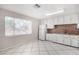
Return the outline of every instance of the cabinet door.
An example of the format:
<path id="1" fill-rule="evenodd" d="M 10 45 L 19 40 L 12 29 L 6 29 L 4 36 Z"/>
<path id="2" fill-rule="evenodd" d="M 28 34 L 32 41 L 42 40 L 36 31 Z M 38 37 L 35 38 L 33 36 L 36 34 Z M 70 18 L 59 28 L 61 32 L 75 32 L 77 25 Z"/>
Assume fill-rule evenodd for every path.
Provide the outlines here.
<path id="1" fill-rule="evenodd" d="M 63 43 L 63 35 L 58 35 L 57 40 L 58 43 Z"/>
<path id="2" fill-rule="evenodd" d="M 63 16 L 59 16 L 61 17 L 58 17 L 58 24 L 63 24 Z"/>
<path id="3" fill-rule="evenodd" d="M 75 47 L 79 47 L 79 38 L 77 37 L 73 37 L 71 40 L 71 45 Z"/>
<path id="4" fill-rule="evenodd" d="M 70 16 L 71 18 L 70 17 L 71 23 L 70 21 L 71 24 L 79 22 L 78 21 L 78 16 L 79 15 L 75 14 Z"/>
<path id="5" fill-rule="evenodd" d="M 46 40 L 48 40 L 54 42 L 55 38 L 56 37 L 52 34 L 47 34 L 46 36 Z"/>
<path id="6" fill-rule="evenodd" d="M 54 18 L 54 24 L 55 26 L 58 22 L 57 23 L 57 18 Z"/>
<path id="7" fill-rule="evenodd" d="M 70 24 L 71 20 L 70 22 L 70 16 L 64 16 L 64 24 Z"/>
<path id="8" fill-rule="evenodd" d="M 56 42 L 56 35 L 54 34 L 47 34 L 46 37 L 47 40 L 54 42 Z"/>
<path id="9" fill-rule="evenodd" d="M 55 38 L 55 37 L 52 33 L 51 35 L 51 41 L 54 42 Z"/>
<path id="10" fill-rule="evenodd" d="M 68 36 L 66 42 L 67 45 L 71 45 L 71 41 L 70 36 Z"/>
<path id="11" fill-rule="evenodd" d="M 66 44 L 66 36 L 63 36 L 64 40 L 63 39 L 63 44 Z"/>
<path id="12" fill-rule="evenodd" d="M 46 34 L 46 40 L 52 40 L 52 38 L 51 34 Z"/>
<path id="13" fill-rule="evenodd" d="M 64 44 L 69 45 L 71 45 L 71 41 L 70 36 L 65 36 L 64 39 Z"/>
<path id="14" fill-rule="evenodd" d="M 54 38 L 53 36 L 53 42 L 57 42 L 57 34 L 53 34 Z"/>

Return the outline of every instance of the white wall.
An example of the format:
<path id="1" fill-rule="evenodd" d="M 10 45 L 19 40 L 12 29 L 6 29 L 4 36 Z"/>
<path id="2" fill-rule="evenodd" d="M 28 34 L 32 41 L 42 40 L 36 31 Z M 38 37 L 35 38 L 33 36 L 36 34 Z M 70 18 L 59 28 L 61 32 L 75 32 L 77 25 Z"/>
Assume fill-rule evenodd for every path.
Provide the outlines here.
<path id="1" fill-rule="evenodd" d="M 31 42 L 29 41 L 32 41 L 34 39 L 38 39 L 38 25 L 39 21 L 37 19 L 30 17 L 26 16 L 13 12 L 3 9 L 0 9 L 0 51 L 7 48 L 15 46 L 22 43 L 27 43 L 27 44 Z M 32 34 L 28 35 L 15 36 L 11 37 L 5 37 L 5 21 L 4 17 L 6 16 L 10 16 L 18 18 L 20 18 L 32 21 Z"/>

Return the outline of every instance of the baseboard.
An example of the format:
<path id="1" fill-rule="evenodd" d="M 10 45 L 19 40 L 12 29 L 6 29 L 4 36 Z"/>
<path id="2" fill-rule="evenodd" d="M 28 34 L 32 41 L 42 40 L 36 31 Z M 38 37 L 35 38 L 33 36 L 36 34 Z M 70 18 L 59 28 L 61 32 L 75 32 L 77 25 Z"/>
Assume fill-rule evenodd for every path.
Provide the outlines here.
<path id="1" fill-rule="evenodd" d="M 75 48 L 79 48 L 79 47 L 75 47 L 75 46 L 68 45 L 61 43 L 51 41 L 47 40 L 48 41 L 53 43 L 60 44 L 66 46 L 72 47 Z"/>

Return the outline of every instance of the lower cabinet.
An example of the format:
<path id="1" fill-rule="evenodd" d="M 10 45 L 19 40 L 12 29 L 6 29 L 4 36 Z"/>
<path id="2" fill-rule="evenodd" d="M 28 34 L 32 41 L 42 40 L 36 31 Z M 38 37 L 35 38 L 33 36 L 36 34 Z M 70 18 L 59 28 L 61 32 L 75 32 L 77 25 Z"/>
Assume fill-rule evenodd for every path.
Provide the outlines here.
<path id="1" fill-rule="evenodd" d="M 63 43 L 63 38 L 64 40 L 63 36 L 59 35 L 57 37 L 57 42 L 59 43 Z"/>
<path id="2" fill-rule="evenodd" d="M 67 45 L 74 46 L 75 47 L 79 47 L 79 36 L 66 35 L 54 34 L 47 34 L 46 39 L 53 42 L 61 43 Z"/>
<path id="3" fill-rule="evenodd" d="M 46 40 L 47 40 L 51 41 L 56 42 L 56 38 L 55 34 L 46 34 Z"/>
<path id="4" fill-rule="evenodd" d="M 63 35 L 64 39 L 63 42 L 64 40 L 63 44 L 70 45 L 71 45 L 71 38 L 68 36 L 64 36 Z"/>
<path id="5" fill-rule="evenodd" d="M 79 37 L 72 37 L 71 42 L 71 46 L 78 47 L 79 47 Z"/>
<path id="6" fill-rule="evenodd" d="M 55 34 L 53 34 L 53 42 L 57 42 L 57 35 Z"/>
<path id="7" fill-rule="evenodd" d="M 46 40 L 51 40 L 52 38 L 51 34 L 46 34 Z"/>

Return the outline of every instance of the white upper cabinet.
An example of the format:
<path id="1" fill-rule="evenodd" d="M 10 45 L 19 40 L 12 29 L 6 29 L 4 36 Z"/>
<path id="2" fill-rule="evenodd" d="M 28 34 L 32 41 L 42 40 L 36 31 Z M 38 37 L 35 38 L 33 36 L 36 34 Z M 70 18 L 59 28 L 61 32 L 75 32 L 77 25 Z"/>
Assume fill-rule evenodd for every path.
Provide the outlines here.
<path id="1" fill-rule="evenodd" d="M 59 16 L 61 17 L 58 17 L 58 24 L 63 24 L 63 16 Z"/>
<path id="2" fill-rule="evenodd" d="M 78 22 L 78 15 L 77 14 L 74 14 L 70 15 L 64 16 L 64 24 L 77 24 Z"/>
<path id="3" fill-rule="evenodd" d="M 57 18 L 52 19 L 55 21 L 53 21 L 55 26 L 57 23 Z"/>
<path id="4" fill-rule="evenodd" d="M 43 25 L 44 24 L 47 24 L 47 28 L 54 28 L 54 25 L 61 24 L 75 24 L 79 24 L 79 23 L 79 19 L 78 14 L 69 14 L 71 15 L 58 16 L 50 19 L 46 19 L 45 21 L 45 19 L 41 21 Z M 79 27 L 79 25 L 78 25 L 78 29 Z"/>
<path id="5" fill-rule="evenodd" d="M 78 23 L 78 16 L 79 15 L 75 14 L 70 16 L 70 21 L 71 19 L 70 23 Z"/>
<path id="6" fill-rule="evenodd" d="M 71 20 L 70 22 L 70 16 L 64 16 L 64 21 L 63 19 L 64 24 L 70 24 Z"/>

